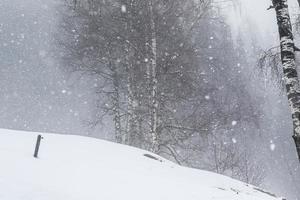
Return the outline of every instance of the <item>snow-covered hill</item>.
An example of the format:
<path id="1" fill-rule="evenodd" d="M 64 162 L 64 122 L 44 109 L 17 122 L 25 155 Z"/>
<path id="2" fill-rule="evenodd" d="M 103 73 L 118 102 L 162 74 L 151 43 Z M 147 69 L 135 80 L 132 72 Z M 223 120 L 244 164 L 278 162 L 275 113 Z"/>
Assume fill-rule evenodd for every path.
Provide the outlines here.
<path id="1" fill-rule="evenodd" d="M 43 134 L 44 139 L 42 141 L 38 159 L 33 158 L 33 154 L 37 133 L 22 132 L 7 130 L 0 130 L 0 200 L 7 200 L 270 200 L 279 199 L 271 194 L 254 187 L 227 177 L 209 172 L 179 166 L 158 156 L 142 150 L 101 140 L 78 136 L 47 134 Z"/>

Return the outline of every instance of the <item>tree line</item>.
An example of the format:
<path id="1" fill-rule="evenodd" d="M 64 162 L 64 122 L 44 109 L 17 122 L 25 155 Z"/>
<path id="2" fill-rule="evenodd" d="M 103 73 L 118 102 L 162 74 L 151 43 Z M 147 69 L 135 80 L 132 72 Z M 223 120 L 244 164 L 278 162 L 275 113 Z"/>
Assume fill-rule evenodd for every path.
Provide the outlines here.
<path id="1" fill-rule="evenodd" d="M 86 76 L 96 81 L 95 92 L 99 98 L 94 110 L 94 117 L 90 125 L 96 126 L 105 119 L 112 122 L 114 133 L 114 141 L 148 150 L 173 160 L 180 164 L 200 168 L 204 168 L 234 177 L 247 182 L 257 184 L 261 183 L 264 173 L 259 162 L 251 157 L 251 151 L 244 147 L 252 145 L 251 141 L 259 134 L 259 120 L 262 114 L 256 99 L 252 97 L 245 82 L 243 72 L 250 64 L 247 60 L 247 52 L 242 41 L 235 43 L 231 33 L 231 28 L 227 23 L 217 2 L 212 0 L 171 0 L 160 1 L 156 0 L 143 1 L 133 0 L 66 0 L 63 4 L 58 43 L 64 50 L 61 56 L 61 61 L 66 69 L 74 74 Z"/>

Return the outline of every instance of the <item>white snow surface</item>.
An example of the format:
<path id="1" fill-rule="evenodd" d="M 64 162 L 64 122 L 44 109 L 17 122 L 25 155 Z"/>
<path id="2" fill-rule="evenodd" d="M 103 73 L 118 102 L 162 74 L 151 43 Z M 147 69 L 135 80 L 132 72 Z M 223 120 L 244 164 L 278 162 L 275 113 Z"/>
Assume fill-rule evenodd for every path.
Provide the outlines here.
<path id="1" fill-rule="evenodd" d="M 266 192 L 245 183 L 234 180 L 228 177 L 205 171 L 182 167 L 156 155 L 143 150 L 102 140 L 79 136 L 50 134 L 42 134 L 45 139 L 42 140 L 38 159 L 33 158 L 33 154 L 36 138 L 39 133 L 24 132 L 0 129 L 0 200 L 7 200 L 270 200 L 279 199 Z M 150 155 L 158 159 L 149 158 L 145 154 Z"/>

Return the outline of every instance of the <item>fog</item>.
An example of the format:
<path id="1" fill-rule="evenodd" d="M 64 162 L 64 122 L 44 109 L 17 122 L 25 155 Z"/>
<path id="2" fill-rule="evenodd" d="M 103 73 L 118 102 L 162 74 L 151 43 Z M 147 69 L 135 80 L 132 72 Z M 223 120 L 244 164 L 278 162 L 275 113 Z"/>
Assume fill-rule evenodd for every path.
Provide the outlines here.
<path id="1" fill-rule="evenodd" d="M 70 75 L 66 74 L 59 65 L 57 58 L 60 50 L 55 48 L 55 36 L 57 28 L 57 10 L 58 2 L 42 0 L 2 0 L 0 4 L 1 32 L 0 36 L 1 52 L 0 57 L 1 73 L 0 86 L 1 84 L 0 107 L 0 127 L 6 128 L 47 132 L 81 134 L 86 134 L 91 130 L 86 127 L 84 121 L 89 120 L 91 100 L 91 88 L 90 84 L 83 80 L 79 83 L 73 84 Z"/>
<path id="2" fill-rule="evenodd" d="M 276 143 L 276 151 L 271 152 L 265 152 L 265 157 L 267 160 L 268 166 L 267 168 L 268 174 L 264 184 L 267 188 L 271 188 L 279 194 L 281 194 L 289 199 L 299 199 L 299 178 L 297 181 L 293 176 L 299 177 L 299 169 L 294 150 L 294 144 L 292 139 L 290 136 L 292 132 L 292 125 L 289 120 L 289 110 L 287 100 L 282 89 L 273 81 L 270 82 L 265 74 L 265 84 L 263 85 L 256 81 L 249 83 L 255 88 L 253 96 L 260 95 L 256 92 L 261 88 L 264 94 L 263 96 L 264 100 L 263 108 L 264 112 L 264 117 L 260 122 L 266 136 L 270 139 L 270 143 Z M 253 48 L 251 44 L 251 40 L 255 40 L 257 46 L 263 50 L 266 50 L 279 45 L 278 29 L 274 9 L 268 10 L 272 2 L 268 0 L 241 0 L 238 9 L 232 9 L 229 15 L 228 19 L 233 29 L 233 35 L 236 35 L 242 32 L 244 41 L 249 43 L 249 48 Z M 289 2 L 291 16 L 293 20 L 299 12 L 297 1 L 291 0 Z M 255 70 L 254 68 L 249 71 Z"/>
<path id="3" fill-rule="evenodd" d="M 70 73 L 59 60 L 63 51 L 57 44 L 61 17 L 60 8 L 62 4 L 59 0 L 52 1 L 42 0 L 1 0 L 0 5 L 0 64 L 1 68 L 0 81 L 0 127 L 3 128 L 65 134 L 72 134 L 87 135 L 99 138 L 112 139 L 112 122 L 105 120 L 93 127 L 89 123 L 95 115 L 95 108 L 98 99 L 95 93 L 96 81 Z M 264 158 L 266 177 L 262 186 L 280 195 L 293 199 L 300 199 L 300 176 L 295 149 L 291 136 L 292 132 L 289 110 L 284 92 L 271 80 L 261 81 L 264 79 L 254 61 L 260 56 L 249 54 L 253 62 L 251 67 L 243 71 L 243 75 L 256 74 L 256 78 L 247 80 L 246 84 L 253 97 L 259 99 L 263 98 L 260 106 L 263 113 L 259 123 L 262 131 L 260 145 L 264 147 L 262 152 L 256 152 L 257 157 Z M 271 0 L 242 0 L 235 6 L 228 5 L 223 7 L 222 11 L 226 17 L 232 29 L 232 35 L 236 39 L 240 36 L 250 52 L 254 41 L 258 45 L 254 48 L 266 50 L 278 44 L 278 33 L 274 10 L 266 10 L 271 5 Z M 293 14 L 297 13 L 297 5 L 295 0 L 291 2 Z"/>

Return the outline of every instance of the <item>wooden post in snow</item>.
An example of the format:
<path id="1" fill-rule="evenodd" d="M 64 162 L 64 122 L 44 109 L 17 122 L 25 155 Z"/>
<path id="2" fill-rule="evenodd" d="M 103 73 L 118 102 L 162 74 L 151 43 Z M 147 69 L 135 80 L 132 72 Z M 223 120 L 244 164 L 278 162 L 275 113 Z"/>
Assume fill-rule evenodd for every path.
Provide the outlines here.
<path id="1" fill-rule="evenodd" d="M 38 135 L 37 138 L 35 149 L 34 153 L 34 157 L 37 158 L 38 156 L 39 150 L 41 139 L 42 139 L 44 138 L 40 135 Z"/>

